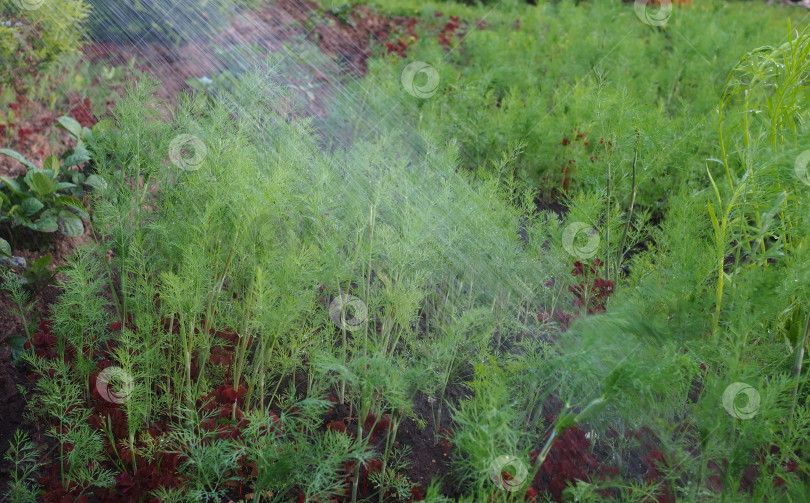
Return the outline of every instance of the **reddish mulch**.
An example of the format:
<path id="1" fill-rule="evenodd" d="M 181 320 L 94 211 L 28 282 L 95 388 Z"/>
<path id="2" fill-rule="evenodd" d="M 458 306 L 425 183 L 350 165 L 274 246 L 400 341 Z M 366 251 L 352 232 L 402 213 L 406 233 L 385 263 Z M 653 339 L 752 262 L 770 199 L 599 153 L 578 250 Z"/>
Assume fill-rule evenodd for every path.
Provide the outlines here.
<path id="1" fill-rule="evenodd" d="M 9 442 L 18 428 L 31 430 L 23 425 L 22 418 L 25 405 L 24 397 L 19 393 L 17 385 L 30 385 L 21 371 L 11 360 L 11 349 L 5 342 L 5 338 L 24 334 L 22 323 L 16 314 L 16 307 L 5 290 L 0 290 L 0 407 L 3 419 L 0 423 L 0 494 L 4 493 L 9 465 L 1 456 L 6 452 Z M 76 247 L 93 239 L 87 227 L 83 236 L 73 238 L 57 234 L 53 235 L 50 243 L 40 251 L 15 248 L 13 254 L 24 258 L 29 263 L 46 254 L 51 254 L 52 260 L 50 270 L 63 265 Z M 32 299 L 35 305 L 32 315 L 37 316 L 40 321 L 50 316 L 50 307 L 56 300 L 60 292 L 56 286 L 47 286 L 37 293 Z"/>

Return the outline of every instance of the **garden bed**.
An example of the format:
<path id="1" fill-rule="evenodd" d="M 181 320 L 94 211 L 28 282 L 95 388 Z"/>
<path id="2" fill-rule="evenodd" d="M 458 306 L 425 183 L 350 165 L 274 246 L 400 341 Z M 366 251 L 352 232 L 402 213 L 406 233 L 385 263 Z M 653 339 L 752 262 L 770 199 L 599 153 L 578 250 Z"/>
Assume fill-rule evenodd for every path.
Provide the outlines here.
<path id="1" fill-rule="evenodd" d="M 381 0 L 372 6 L 280 0 L 211 19 L 209 11 L 185 20 L 187 5 L 150 35 L 146 16 L 121 37 L 94 33 L 72 69 L 7 80 L 1 138 L 24 156 L 0 155 L 5 225 L 13 256 L 30 266 L 0 269 L 0 405 L 8 418 L 0 427 L 0 490 L 16 501 L 161 501 L 378 502 L 757 501 L 808 496 L 810 408 L 805 351 L 809 334 L 806 172 L 810 39 L 807 16 L 771 6 L 714 0 L 648 12 L 622 2 L 507 2 L 503 5 Z M 211 28 L 174 39 L 186 23 Z"/>

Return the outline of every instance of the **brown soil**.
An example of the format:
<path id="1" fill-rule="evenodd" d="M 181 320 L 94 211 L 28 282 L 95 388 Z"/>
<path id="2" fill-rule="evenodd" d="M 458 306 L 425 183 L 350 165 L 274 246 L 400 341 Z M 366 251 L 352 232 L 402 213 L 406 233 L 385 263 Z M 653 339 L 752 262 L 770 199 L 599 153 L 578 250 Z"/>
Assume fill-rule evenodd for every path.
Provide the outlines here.
<path id="1" fill-rule="evenodd" d="M 412 481 L 418 483 L 424 491 L 435 480 L 441 484 L 441 491 L 443 495 L 454 498 L 459 496 L 458 488 L 460 484 L 451 470 L 452 442 L 452 423 L 447 403 L 457 406 L 461 400 L 469 396 L 470 391 L 461 384 L 450 384 L 445 392 L 446 403 L 442 415 L 441 424 L 436 425 L 434 417 L 435 411 L 428 396 L 422 393 L 418 393 L 414 402 L 413 412 L 415 417 L 425 421 L 425 425 L 422 429 L 412 417 L 405 417 L 399 427 L 394 448 L 408 446 L 412 449 L 411 454 L 407 459 L 409 465 L 405 474 Z M 357 435 L 357 410 L 350 411 L 348 405 L 335 404 L 324 420 L 323 427 L 324 431 L 328 423 L 333 421 L 342 422 L 346 425 L 346 431 Z M 306 375 L 298 373 L 295 376 L 295 388 L 298 396 L 305 396 L 308 380 Z M 381 436 L 374 446 L 379 453 L 383 452 L 385 447 L 385 437 Z M 278 389 L 285 389 L 289 386 L 290 378 L 285 376 Z M 434 432 L 440 432 L 438 442 Z M 336 402 L 337 396 L 328 397 Z M 276 413 L 282 412 L 275 408 Z"/>
<path id="2" fill-rule="evenodd" d="M 433 416 L 433 408 L 427 396 L 420 393 L 415 402 L 415 413 L 427 421 L 427 426 L 420 430 L 415 422 L 410 418 L 403 421 L 397 436 L 401 439 L 407 439 L 407 444 L 413 449 L 408 472 L 409 478 L 415 482 L 420 483 L 422 488 L 426 489 L 433 479 L 441 482 L 442 492 L 445 496 L 456 497 L 460 495 L 458 489 L 460 485 L 451 470 L 452 440 L 452 426 L 448 405 L 444 406 L 440 425 L 436 425 Z M 459 385 L 453 384 L 446 389 L 446 398 L 448 402 L 457 406 L 459 400 L 469 393 L 465 388 Z M 442 432 L 437 443 L 435 436 L 436 431 Z"/>
<path id="3" fill-rule="evenodd" d="M 141 63 L 135 67 L 158 78 L 162 84 L 159 94 L 163 99 L 173 100 L 179 92 L 189 89 L 185 80 L 206 77 L 213 78 L 234 66 L 235 62 L 222 55 L 231 49 L 258 48 L 260 52 L 252 61 L 237 61 L 241 65 L 260 62 L 268 54 L 286 54 L 283 63 L 284 74 L 278 76 L 294 93 L 298 105 L 304 104 L 307 114 L 321 116 L 325 114 L 325 106 L 339 89 L 342 74 L 363 75 L 366 71 L 366 60 L 371 54 L 369 49 L 370 41 L 375 40 L 390 29 L 393 22 L 364 7 L 357 7 L 348 17 L 349 25 L 327 12 L 318 18 L 314 13 L 319 4 L 298 0 L 279 0 L 254 11 L 241 13 L 209 41 L 195 40 L 174 48 L 156 43 L 120 44 L 97 44 L 88 46 L 84 52 L 91 61 L 105 61 L 122 66 L 132 59 Z M 309 57 L 312 49 L 319 49 L 327 58 Z"/>
<path id="4" fill-rule="evenodd" d="M 32 115 L 22 120 L 20 126 L 32 130 L 21 142 L 18 135 L 14 134 L 12 138 L 5 138 L 0 135 L 0 148 L 9 148 L 18 152 L 39 167 L 47 156 L 54 154 L 61 154 L 70 137 L 68 133 L 53 126 L 55 117 L 54 113 L 47 110 L 44 105 L 31 102 L 27 102 L 28 107 L 34 107 L 33 111 L 26 111 Z M 4 155 L 0 155 L 0 176 L 13 177 L 25 172 L 25 167 L 20 163 Z"/>
<path id="5" fill-rule="evenodd" d="M 441 485 L 441 493 L 451 498 L 459 496 L 457 489 L 460 485 L 451 470 L 452 442 L 452 426 L 449 412 L 446 404 L 440 426 L 435 424 L 433 408 L 427 396 L 419 392 L 414 404 L 415 416 L 426 421 L 425 425 L 422 429 L 413 418 L 407 417 L 400 424 L 394 444 L 395 449 L 407 446 L 411 448 L 411 454 L 406 459 L 409 465 L 405 474 L 412 481 L 419 484 L 422 490 L 426 490 L 432 480 L 437 480 Z M 350 412 L 348 405 L 335 405 L 324 423 L 324 427 L 330 421 L 344 422 L 349 433 L 357 435 L 357 411 Z M 458 385 L 450 385 L 446 392 L 446 399 L 455 406 L 467 394 L 466 389 Z M 378 454 L 385 450 L 385 437 L 381 436 L 374 446 Z M 440 432 L 438 440 L 434 434 Z"/>

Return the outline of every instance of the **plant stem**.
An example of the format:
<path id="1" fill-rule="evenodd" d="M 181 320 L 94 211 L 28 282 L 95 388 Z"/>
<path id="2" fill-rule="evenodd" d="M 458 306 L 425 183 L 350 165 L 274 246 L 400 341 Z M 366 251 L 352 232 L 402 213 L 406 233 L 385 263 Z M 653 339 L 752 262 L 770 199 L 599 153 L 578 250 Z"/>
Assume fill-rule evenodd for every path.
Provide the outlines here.
<path id="1" fill-rule="evenodd" d="M 131 454 L 131 458 L 134 471 L 137 471 L 136 453 L 134 443 L 135 445 L 135 435 L 134 430 L 130 429 L 129 434 L 129 449 Z"/>
<path id="2" fill-rule="evenodd" d="M 385 492 L 386 472 L 388 460 L 390 456 L 390 449 L 396 437 L 397 431 L 402 419 L 402 418 L 395 414 L 391 414 L 397 418 L 392 417 L 392 427 L 391 432 L 387 435 L 385 451 L 383 457 L 381 472 L 383 485 L 380 489 L 379 499 L 379 503 L 383 503 Z"/>
<path id="3" fill-rule="evenodd" d="M 607 163 L 606 190 L 606 213 L 605 236 L 606 247 L 605 248 L 605 277 L 610 279 L 610 260 L 609 256 L 610 252 L 610 228 L 611 206 L 611 180 L 612 176 L 611 171 L 611 164 L 609 160 Z"/>
<path id="4" fill-rule="evenodd" d="M 342 347 L 343 364 L 348 366 L 348 355 L 347 336 L 345 327 L 345 323 L 341 323 Z M 340 378 L 339 401 L 342 406 L 345 402 L 346 378 Z M 338 283 L 338 294 L 341 295 L 340 285 Z M 349 291 L 349 286 L 347 286 L 346 295 L 348 295 Z"/>
<path id="5" fill-rule="evenodd" d="M 636 183 L 636 170 L 638 150 L 639 132 L 640 131 L 636 130 L 636 139 L 632 167 L 632 177 L 631 200 L 625 225 L 619 244 L 618 251 L 616 278 L 616 282 L 618 285 L 619 275 L 621 270 L 621 266 L 625 253 L 623 249 L 626 237 L 630 226 L 633 213 L 637 190 Z M 607 271 L 605 276 L 609 278 L 609 271 Z M 606 268 L 608 263 L 606 260 Z"/>
<path id="6" fill-rule="evenodd" d="M 793 372 L 793 378 L 795 382 L 792 392 L 792 399 L 790 416 L 792 418 L 797 404 L 798 384 L 798 380 L 801 374 L 804 355 L 804 349 L 808 340 L 808 335 L 810 335 L 810 317 L 809 315 L 805 331 L 795 358 Z"/>
<path id="7" fill-rule="evenodd" d="M 196 386 L 198 390 L 203 379 L 210 352 L 210 330 L 213 324 L 214 314 L 214 306 L 223 288 L 224 282 L 232 260 L 237 238 L 239 234 L 238 229 L 234 234 L 229 251 L 223 270 L 216 287 L 210 294 L 206 311 L 204 323 L 202 324 L 200 335 L 204 338 L 207 343 L 202 345 L 199 352 L 199 373 L 197 379 Z"/>
<path id="8" fill-rule="evenodd" d="M 351 503 L 357 503 L 357 495 L 359 483 L 360 469 L 360 462 L 358 461 L 355 467 L 354 478 L 352 486 L 352 494 Z M 357 440 L 359 444 L 362 444 L 363 438 L 363 433 L 362 418 L 358 414 L 358 419 Z"/>

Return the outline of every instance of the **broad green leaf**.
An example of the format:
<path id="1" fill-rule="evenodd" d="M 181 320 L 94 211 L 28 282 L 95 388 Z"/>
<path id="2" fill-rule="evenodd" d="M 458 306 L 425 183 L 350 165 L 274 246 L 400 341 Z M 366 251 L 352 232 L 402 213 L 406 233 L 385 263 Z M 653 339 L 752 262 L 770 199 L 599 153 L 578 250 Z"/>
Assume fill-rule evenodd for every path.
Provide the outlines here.
<path id="1" fill-rule="evenodd" d="M 27 171 L 24 175 L 22 180 L 24 183 L 24 185 L 21 184 L 21 190 L 26 190 L 30 192 L 31 190 L 32 181 L 34 174 L 41 171 L 38 167 L 37 169 L 31 169 Z M 50 176 L 46 173 L 44 174 L 50 178 Z"/>
<path id="2" fill-rule="evenodd" d="M 15 195 L 24 195 L 22 189 L 20 185 L 16 180 L 4 177 L 0 177 L 0 181 L 1 181 L 7 186 L 8 186 Z"/>
<path id="3" fill-rule="evenodd" d="M 89 151 L 83 147 L 77 146 L 74 150 L 69 153 L 64 159 L 64 163 L 63 167 L 66 168 L 74 166 L 91 160 L 91 156 Z"/>
<path id="4" fill-rule="evenodd" d="M 26 351 L 24 346 L 27 341 L 27 338 L 23 336 L 14 336 L 6 338 L 6 343 L 11 347 L 12 351 L 11 357 L 13 362 L 17 362 Z"/>
<path id="5" fill-rule="evenodd" d="M 30 217 L 39 211 L 44 207 L 43 203 L 34 197 L 30 197 L 23 200 L 20 206 L 23 213 L 26 217 Z"/>
<path id="6" fill-rule="evenodd" d="M 56 216 L 48 215 L 41 218 L 34 222 L 26 223 L 22 224 L 27 227 L 40 232 L 55 232 L 59 229 L 58 222 Z"/>
<path id="7" fill-rule="evenodd" d="M 5 341 L 11 348 L 22 350 L 24 345 L 27 340 L 25 336 L 12 336 L 6 338 Z"/>
<path id="8" fill-rule="evenodd" d="M 68 182 L 60 182 L 54 185 L 54 192 L 59 191 L 65 189 L 72 188 L 76 187 L 76 184 Z"/>
<path id="9" fill-rule="evenodd" d="M 4 239 L 0 237 L 0 256 L 6 256 L 10 257 L 12 253 L 11 247 L 9 243 Z"/>
<path id="10" fill-rule="evenodd" d="M 86 210 L 83 204 L 80 200 L 73 196 L 59 196 L 56 198 L 56 202 L 66 206 L 80 217 L 83 218 L 88 218 Z"/>
<path id="11" fill-rule="evenodd" d="M 30 269 L 44 269 L 48 267 L 52 262 L 52 254 L 46 254 L 35 260 L 30 264 Z"/>
<path id="12" fill-rule="evenodd" d="M 43 196 L 50 194 L 54 191 L 53 182 L 47 175 L 39 171 L 32 173 L 30 178 L 26 174 L 26 181 L 33 192 L 34 192 L 38 195 Z"/>
<path id="13" fill-rule="evenodd" d="M 2 148 L 4 149 L 0 149 L 0 154 L 5 155 L 14 159 L 25 165 L 28 169 L 37 169 L 37 167 L 20 154 L 13 150 Z"/>
<path id="14" fill-rule="evenodd" d="M 50 178 L 55 179 L 59 172 L 60 168 L 60 162 L 57 156 L 53 155 L 49 155 L 43 163 L 43 170 Z"/>
<path id="15" fill-rule="evenodd" d="M 58 203 L 78 209 L 85 212 L 85 208 L 82 202 L 77 197 L 67 195 L 57 196 L 56 200 Z"/>
<path id="16" fill-rule="evenodd" d="M 68 131 L 75 139 L 80 140 L 82 139 L 82 131 L 83 129 L 79 122 L 71 117 L 67 116 L 62 116 L 57 118 L 58 126 Z"/>
<path id="17" fill-rule="evenodd" d="M 81 236 L 85 230 L 81 219 L 73 213 L 67 210 L 63 210 L 59 212 L 59 220 L 58 224 L 60 232 L 68 236 L 74 237 Z"/>
<path id="18" fill-rule="evenodd" d="M 88 176 L 84 183 L 84 184 L 89 186 L 95 189 L 104 189 L 107 185 L 105 181 L 98 175 L 93 174 Z"/>

